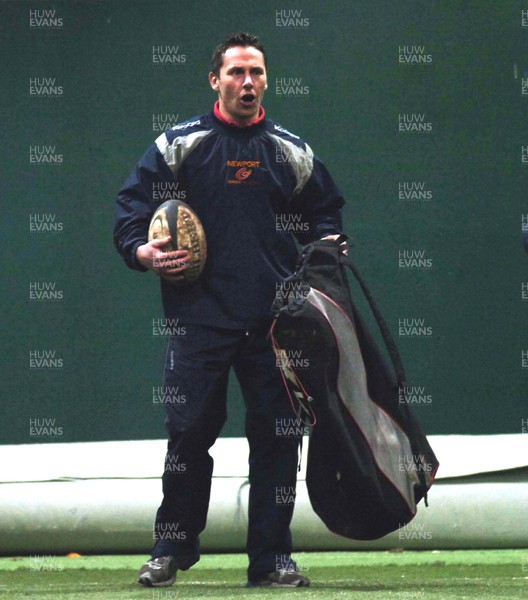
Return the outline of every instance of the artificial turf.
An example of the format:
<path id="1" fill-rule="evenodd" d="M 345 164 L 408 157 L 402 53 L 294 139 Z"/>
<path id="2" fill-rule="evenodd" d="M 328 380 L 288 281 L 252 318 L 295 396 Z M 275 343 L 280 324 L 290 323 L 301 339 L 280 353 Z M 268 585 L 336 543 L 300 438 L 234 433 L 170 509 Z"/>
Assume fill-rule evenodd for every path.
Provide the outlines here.
<path id="1" fill-rule="evenodd" d="M 224 554 L 206 555 L 189 571 L 179 572 L 176 584 L 170 588 L 143 588 L 136 583 L 137 570 L 147 557 L 135 555 L 84 556 L 77 558 L 54 556 L 8 557 L 0 559 L 0 599 L 79 600 L 83 599 L 124 600 L 144 599 L 148 600 L 200 598 L 224 600 L 254 598 L 261 600 L 277 599 L 278 594 L 294 594 L 307 600 L 339 599 L 398 600 L 425 599 L 528 600 L 528 550 L 475 550 L 400 552 L 384 551 L 354 552 L 320 552 L 296 553 L 295 558 L 305 574 L 313 581 L 311 587 L 293 589 L 245 588 L 247 557 L 243 554 Z"/>

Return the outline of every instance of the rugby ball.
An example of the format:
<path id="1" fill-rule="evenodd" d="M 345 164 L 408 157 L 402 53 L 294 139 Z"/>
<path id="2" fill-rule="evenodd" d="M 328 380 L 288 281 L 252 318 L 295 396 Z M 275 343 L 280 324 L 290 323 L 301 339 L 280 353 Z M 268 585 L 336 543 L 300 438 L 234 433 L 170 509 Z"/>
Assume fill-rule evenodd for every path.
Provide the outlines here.
<path id="1" fill-rule="evenodd" d="M 155 212 L 150 223 L 148 235 L 149 241 L 171 235 L 172 240 L 162 249 L 167 252 L 177 250 L 189 250 L 191 263 L 186 270 L 182 272 L 183 279 L 179 281 L 169 280 L 176 285 L 183 285 L 191 283 L 197 280 L 203 271 L 206 262 L 207 252 L 205 233 L 202 225 L 198 217 L 191 207 L 182 201 L 174 199 L 164 202 Z"/>

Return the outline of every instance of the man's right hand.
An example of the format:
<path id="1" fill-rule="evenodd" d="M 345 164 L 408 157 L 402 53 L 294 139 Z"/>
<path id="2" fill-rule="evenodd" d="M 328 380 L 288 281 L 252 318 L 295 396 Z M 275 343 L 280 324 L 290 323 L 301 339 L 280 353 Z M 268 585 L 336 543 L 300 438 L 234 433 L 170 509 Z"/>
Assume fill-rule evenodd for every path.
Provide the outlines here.
<path id="1" fill-rule="evenodd" d="M 171 236 L 152 240 L 138 247 L 136 251 L 136 258 L 143 266 L 157 274 L 167 279 L 175 281 L 181 281 L 184 277 L 182 273 L 190 266 L 190 261 L 191 257 L 188 250 L 179 250 L 166 252 L 162 250 L 171 240 Z"/>

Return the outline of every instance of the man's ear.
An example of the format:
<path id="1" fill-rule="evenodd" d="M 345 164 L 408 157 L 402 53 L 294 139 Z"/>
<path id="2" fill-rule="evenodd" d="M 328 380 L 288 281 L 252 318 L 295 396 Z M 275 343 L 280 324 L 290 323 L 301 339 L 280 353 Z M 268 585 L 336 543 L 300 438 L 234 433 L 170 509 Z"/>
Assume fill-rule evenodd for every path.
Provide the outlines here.
<path id="1" fill-rule="evenodd" d="M 211 86 L 214 91 L 219 91 L 218 77 L 212 72 L 210 72 L 209 75 L 209 81 Z"/>

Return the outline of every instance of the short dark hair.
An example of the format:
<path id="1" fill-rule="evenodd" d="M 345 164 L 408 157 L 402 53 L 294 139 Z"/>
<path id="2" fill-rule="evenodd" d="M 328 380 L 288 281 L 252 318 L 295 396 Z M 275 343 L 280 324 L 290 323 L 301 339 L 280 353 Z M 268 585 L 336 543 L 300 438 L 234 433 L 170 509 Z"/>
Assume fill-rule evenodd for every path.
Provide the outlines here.
<path id="1" fill-rule="evenodd" d="M 239 32 L 237 33 L 231 34 L 221 43 L 217 46 L 213 53 L 211 70 L 218 78 L 223 62 L 223 57 L 225 53 L 229 48 L 238 46 L 245 47 L 253 47 L 260 51 L 263 54 L 265 67 L 267 68 L 267 59 L 265 50 L 258 37 L 252 35 L 244 32 Z"/>

